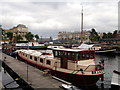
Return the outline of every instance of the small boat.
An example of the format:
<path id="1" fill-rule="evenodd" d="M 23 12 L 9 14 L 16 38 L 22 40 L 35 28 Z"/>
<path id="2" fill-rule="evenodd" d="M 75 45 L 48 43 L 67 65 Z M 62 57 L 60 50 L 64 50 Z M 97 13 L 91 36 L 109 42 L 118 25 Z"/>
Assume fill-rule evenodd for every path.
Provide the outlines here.
<path id="1" fill-rule="evenodd" d="M 43 53 L 38 51 L 32 50 L 19 50 L 18 53 L 19 58 L 21 58 L 23 60 L 27 61 L 32 64 L 37 66 L 39 68 L 44 70 L 47 69 L 47 70 L 51 75 L 66 81 L 71 83 L 76 86 L 86 86 L 95 85 L 98 80 L 104 75 L 104 68 L 102 64 L 95 64 L 95 55 L 94 50 L 87 50 L 69 49 L 63 49 L 58 48 L 51 50 L 54 52 L 52 53 Z"/>

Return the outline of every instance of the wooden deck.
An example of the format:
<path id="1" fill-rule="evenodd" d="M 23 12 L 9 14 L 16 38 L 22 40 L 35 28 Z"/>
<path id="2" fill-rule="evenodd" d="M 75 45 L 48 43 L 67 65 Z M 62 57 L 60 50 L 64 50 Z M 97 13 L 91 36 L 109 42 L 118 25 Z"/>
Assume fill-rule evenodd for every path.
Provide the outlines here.
<path id="1" fill-rule="evenodd" d="M 5 63 L 6 64 L 15 72 L 26 82 L 33 88 L 35 89 L 42 88 L 51 88 L 62 89 L 58 86 L 61 86 L 62 82 L 56 81 L 58 80 L 53 79 L 51 75 L 47 75 L 42 71 L 32 66 L 28 65 L 25 63 L 14 58 L 3 53 L 2 52 L 2 57 L 3 59 L 1 60 L 4 60 L 4 56 L 5 57 L 6 57 L 5 61 L 4 61 Z M 27 72 L 28 69 L 28 74 Z"/>

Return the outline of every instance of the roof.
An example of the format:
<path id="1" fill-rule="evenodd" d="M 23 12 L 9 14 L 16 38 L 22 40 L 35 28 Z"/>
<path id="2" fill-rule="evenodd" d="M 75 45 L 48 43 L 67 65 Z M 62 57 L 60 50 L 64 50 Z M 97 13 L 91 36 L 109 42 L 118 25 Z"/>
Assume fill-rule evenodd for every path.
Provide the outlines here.
<path id="1" fill-rule="evenodd" d="M 42 53 L 38 51 L 34 50 L 18 50 L 20 51 L 27 54 L 38 57 L 44 58 L 48 57 L 46 58 L 53 58 L 53 55 L 42 55 Z"/>
<path id="2" fill-rule="evenodd" d="M 90 45 L 86 44 L 82 44 L 77 48 L 82 49 L 87 49 L 87 50 L 91 48 L 92 46 L 93 48 L 93 44 Z"/>
<path id="3" fill-rule="evenodd" d="M 52 50 L 66 51 L 75 52 L 88 51 L 93 51 L 95 50 L 91 50 L 79 49 L 64 49 L 56 48 Z"/>
<path id="4" fill-rule="evenodd" d="M 19 51 L 23 52 L 27 54 L 31 54 L 30 55 L 38 57 L 38 56 L 42 55 L 42 53 L 34 50 L 21 50 Z"/>

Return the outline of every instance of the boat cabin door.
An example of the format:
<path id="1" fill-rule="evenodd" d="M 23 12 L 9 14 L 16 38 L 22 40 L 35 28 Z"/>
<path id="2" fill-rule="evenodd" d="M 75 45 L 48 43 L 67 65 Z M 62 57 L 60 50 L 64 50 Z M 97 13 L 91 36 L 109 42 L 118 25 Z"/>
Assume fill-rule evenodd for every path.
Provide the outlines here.
<path id="1" fill-rule="evenodd" d="M 63 58 L 61 58 L 61 68 L 63 68 L 67 69 L 68 65 L 68 63 L 67 59 Z"/>

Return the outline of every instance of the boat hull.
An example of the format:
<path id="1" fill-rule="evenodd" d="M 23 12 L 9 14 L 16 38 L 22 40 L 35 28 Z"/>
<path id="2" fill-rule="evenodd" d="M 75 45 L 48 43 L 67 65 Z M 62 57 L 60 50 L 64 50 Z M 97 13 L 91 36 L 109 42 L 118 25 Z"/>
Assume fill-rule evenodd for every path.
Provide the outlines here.
<path id="1" fill-rule="evenodd" d="M 95 53 L 113 53 L 117 50 L 115 49 L 109 49 L 111 50 L 107 49 L 109 50 L 96 50 Z"/>
<path id="2" fill-rule="evenodd" d="M 26 61 L 30 64 L 36 66 L 34 67 L 38 68 L 42 70 L 49 69 L 50 72 L 49 73 L 53 76 L 57 77 L 71 83 L 76 86 L 91 86 L 96 84 L 96 83 L 99 79 L 99 78 L 103 76 L 103 74 L 93 75 L 86 75 L 82 74 L 84 75 L 80 74 L 82 75 L 76 74 L 63 72 L 51 69 L 51 68 L 46 67 L 42 65 L 40 65 L 27 59 L 23 57 L 18 54 L 19 59 L 26 62 Z"/>
<path id="3" fill-rule="evenodd" d="M 99 79 L 99 78 L 103 76 L 104 75 L 84 75 L 72 74 L 58 71 L 52 70 L 51 73 L 52 75 L 59 78 L 69 82 L 76 86 L 91 86 L 96 84 L 96 83 Z"/>

